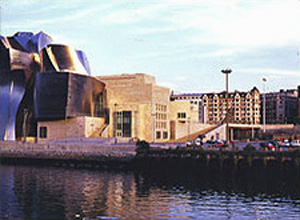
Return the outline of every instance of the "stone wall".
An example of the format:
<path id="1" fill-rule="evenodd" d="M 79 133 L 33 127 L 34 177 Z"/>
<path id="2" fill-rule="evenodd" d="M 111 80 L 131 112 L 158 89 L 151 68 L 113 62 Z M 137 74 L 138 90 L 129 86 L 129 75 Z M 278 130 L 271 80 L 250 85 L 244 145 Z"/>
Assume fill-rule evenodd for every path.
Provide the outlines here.
<path id="1" fill-rule="evenodd" d="M 135 145 L 110 145 L 90 143 L 83 143 L 75 144 L 77 143 L 54 144 L 35 144 L 31 143 L 11 142 L 0 142 L 0 159 L 7 158 L 33 159 L 64 160 L 73 160 L 98 161 L 106 160 L 110 158 L 116 158 L 120 160 L 131 160 L 135 155 Z"/>
<path id="2" fill-rule="evenodd" d="M 38 122 L 38 137 L 37 142 L 42 143 L 53 141 L 69 139 L 78 138 L 83 138 L 92 136 L 95 132 L 99 131 L 103 128 L 104 124 L 104 118 L 88 117 L 78 117 L 65 120 L 52 121 Z M 42 129 L 46 129 L 46 136 L 42 134 Z"/>

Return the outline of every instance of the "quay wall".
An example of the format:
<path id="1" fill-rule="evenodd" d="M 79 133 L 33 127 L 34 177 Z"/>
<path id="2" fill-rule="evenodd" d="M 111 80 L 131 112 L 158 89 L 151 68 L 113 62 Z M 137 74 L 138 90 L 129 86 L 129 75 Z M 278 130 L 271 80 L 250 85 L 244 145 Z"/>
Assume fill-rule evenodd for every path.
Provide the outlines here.
<path id="1" fill-rule="evenodd" d="M 292 175 L 299 175 L 300 150 L 282 151 L 252 151 L 218 150 L 188 149 L 189 148 L 169 149 L 164 149 L 152 147 L 145 149 L 140 148 L 136 151 L 135 145 L 115 144 L 86 144 L 71 143 L 61 144 L 38 144 L 14 142 L 0 142 L 0 158 L 1 162 L 13 161 L 22 164 L 24 161 L 28 163 L 41 164 L 47 163 L 59 165 L 72 165 L 80 167 L 84 164 L 94 167 L 117 168 L 120 166 L 144 172 L 161 172 L 178 174 L 180 172 L 193 174 L 198 172 L 207 173 L 233 173 L 239 171 L 241 175 L 245 171 L 251 170 L 257 172 L 264 170 L 272 171 L 275 176 L 277 172 L 289 173 Z"/>
<path id="2" fill-rule="evenodd" d="M 35 162 L 44 163 L 59 163 L 64 164 L 68 163 L 77 164 L 96 164 L 100 165 L 103 163 L 109 163 L 113 165 L 119 165 L 121 162 L 126 164 L 130 161 L 135 157 L 135 146 L 131 145 L 120 145 L 98 144 L 83 144 L 85 143 L 77 144 L 72 144 L 68 143 L 64 144 L 40 144 L 32 143 L 10 142 L 0 142 L 0 158 L 2 162 L 13 161 L 23 162 L 30 163 L 37 163 Z"/>
<path id="3" fill-rule="evenodd" d="M 299 177 L 300 173 L 299 165 L 300 159 L 300 150 L 286 151 L 247 151 L 219 150 L 208 150 L 186 149 L 158 150 L 152 149 L 150 150 L 139 150 L 135 158 L 136 164 L 138 164 L 137 168 L 144 172 L 158 172 L 178 175 L 179 173 L 184 174 L 190 174 L 194 175 L 198 173 L 200 175 L 212 174 L 229 175 L 243 175 L 252 171 L 257 174 L 262 173 L 266 171 L 273 174 L 275 176 L 280 173 L 289 176 L 293 175 Z"/>

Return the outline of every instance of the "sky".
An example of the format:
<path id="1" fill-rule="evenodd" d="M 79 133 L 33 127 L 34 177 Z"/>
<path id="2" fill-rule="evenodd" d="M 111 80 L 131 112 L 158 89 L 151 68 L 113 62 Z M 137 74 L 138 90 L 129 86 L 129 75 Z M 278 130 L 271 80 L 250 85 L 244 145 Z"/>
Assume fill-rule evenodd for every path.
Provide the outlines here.
<path id="1" fill-rule="evenodd" d="M 106 75 L 113 75 L 127 73 L 145 73 L 155 76 L 158 85 L 168 87 L 178 93 L 185 93 L 220 92 L 225 90 L 225 78 L 220 70 L 228 68 L 232 69 L 229 79 L 229 90 L 250 91 L 255 85 L 262 93 L 263 89 L 262 78 L 266 78 L 266 91 L 277 91 L 281 89 L 296 89 L 300 82 L 300 0 L 150 0 L 137 1 L 118 0 L 0 0 L 0 34 L 4 36 L 10 36 L 19 31 L 27 31 L 35 33 L 42 31 L 51 36 L 55 43 L 65 44 L 84 51 L 88 58 L 93 76 Z"/>

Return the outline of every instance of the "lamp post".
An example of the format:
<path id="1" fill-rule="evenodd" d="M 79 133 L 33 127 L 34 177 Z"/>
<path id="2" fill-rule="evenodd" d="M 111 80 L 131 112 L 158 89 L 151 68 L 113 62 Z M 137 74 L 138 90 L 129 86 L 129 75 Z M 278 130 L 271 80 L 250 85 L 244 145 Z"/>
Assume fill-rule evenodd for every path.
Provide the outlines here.
<path id="1" fill-rule="evenodd" d="M 113 119 L 113 124 L 114 124 L 113 128 L 113 132 L 114 142 L 116 145 L 117 141 L 117 125 L 118 121 L 117 116 L 118 118 L 117 110 L 118 104 L 116 103 L 114 103 Z"/>
<path id="2" fill-rule="evenodd" d="M 27 123 L 28 113 L 29 113 L 27 108 L 26 107 L 23 111 L 23 123 L 22 127 L 23 135 L 23 142 L 26 143 L 27 139 L 26 141 L 27 135 Z"/>
<path id="3" fill-rule="evenodd" d="M 155 137 L 156 123 L 155 119 L 156 115 L 154 111 L 151 113 L 152 119 L 152 140 L 153 144 L 155 141 Z"/>
<path id="4" fill-rule="evenodd" d="M 189 143 L 190 139 L 190 121 L 191 117 L 190 116 L 187 118 L 188 128 L 188 140 L 187 140 Z"/>
<path id="5" fill-rule="evenodd" d="M 267 81 L 267 80 L 266 78 L 262 78 L 263 86 L 263 93 L 264 91 L 263 98 L 263 131 L 265 134 L 266 130 L 266 96 L 265 89 L 265 85 Z"/>
<path id="6" fill-rule="evenodd" d="M 233 71 L 230 69 L 224 69 L 220 71 L 224 74 L 225 74 L 226 91 L 226 113 L 225 117 L 226 123 L 226 141 L 230 140 L 229 139 L 229 131 L 228 116 L 228 108 L 229 110 L 228 101 L 228 75 Z"/>

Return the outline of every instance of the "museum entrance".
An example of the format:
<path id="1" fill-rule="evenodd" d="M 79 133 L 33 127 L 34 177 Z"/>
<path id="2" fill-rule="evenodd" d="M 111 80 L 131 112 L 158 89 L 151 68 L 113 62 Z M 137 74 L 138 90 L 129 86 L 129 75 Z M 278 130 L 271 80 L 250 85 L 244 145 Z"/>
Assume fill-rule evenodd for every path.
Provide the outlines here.
<path id="1" fill-rule="evenodd" d="M 114 136 L 117 137 L 131 137 L 132 116 L 132 112 L 130 111 L 116 111 L 118 112 L 114 112 Z"/>

